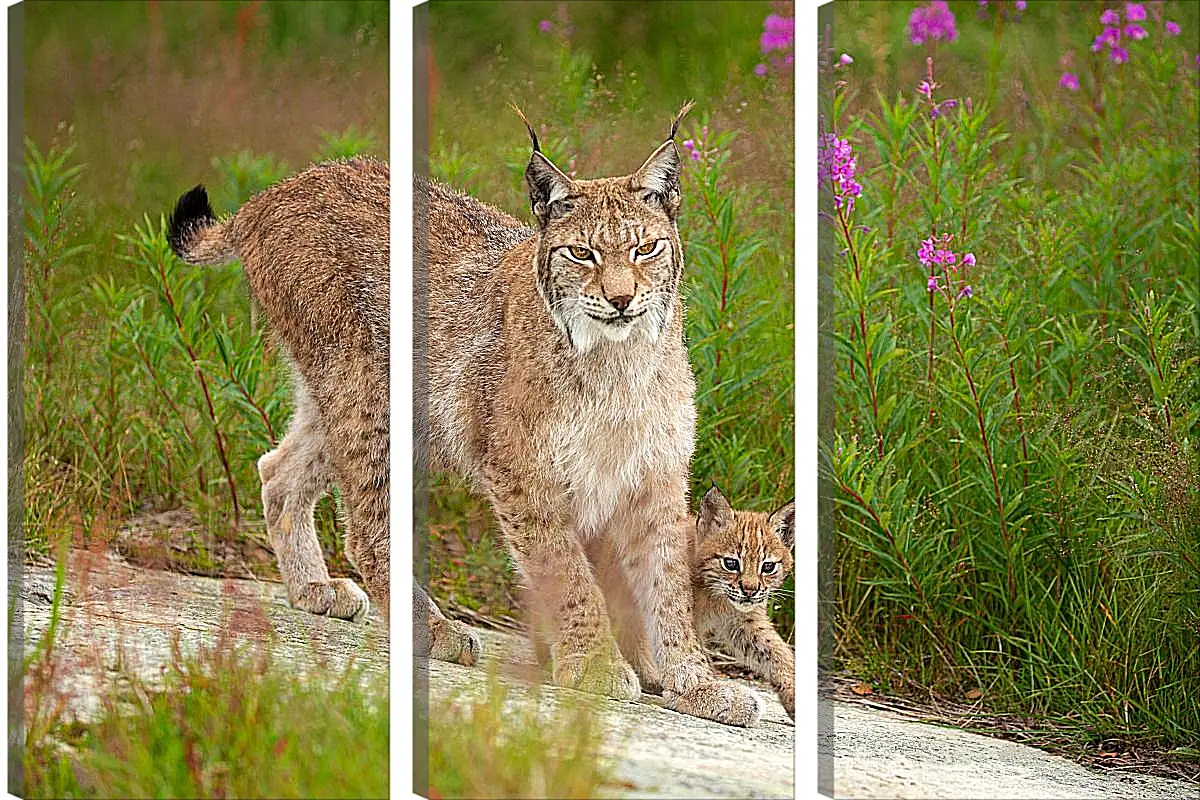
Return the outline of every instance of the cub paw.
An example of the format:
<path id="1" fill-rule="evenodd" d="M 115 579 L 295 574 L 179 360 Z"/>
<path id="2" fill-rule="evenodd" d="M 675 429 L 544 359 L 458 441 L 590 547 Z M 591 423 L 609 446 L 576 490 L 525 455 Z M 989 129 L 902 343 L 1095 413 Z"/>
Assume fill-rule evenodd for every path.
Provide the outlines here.
<path id="1" fill-rule="evenodd" d="M 730 681 L 710 681 L 701 683 L 682 693 L 663 692 L 668 701 L 668 707 L 678 712 L 737 727 L 752 727 L 760 720 L 764 709 L 762 700 L 756 692 Z"/>
<path id="2" fill-rule="evenodd" d="M 552 678 L 554 684 L 622 700 L 635 700 L 641 695 L 641 688 L 635 671 L 622 657 L 599 653 L 562 656 L 554 659 Z"/>
<path id="3" fill-rule="evenodd" d="M 443 619 L 434 624 L 431 620 L 429 657 L 466 666 L 472 666 L 477 662 L 482 650 L 482 643 L 477 633 L 465 626 L 447 619 Z"/>

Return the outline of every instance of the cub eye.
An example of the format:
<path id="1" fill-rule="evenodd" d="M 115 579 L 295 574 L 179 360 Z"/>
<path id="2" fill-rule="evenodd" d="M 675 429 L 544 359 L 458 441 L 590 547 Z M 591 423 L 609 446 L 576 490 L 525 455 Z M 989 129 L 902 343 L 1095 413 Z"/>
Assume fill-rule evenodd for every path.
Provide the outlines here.
<path id="1" fill-rule="evenodd" d="M 739 571 L 740 563 L 737 558 L 723 557 L 722 562 L 724 567 L 727 571 L 734 572 Z"/>
<path id="2" fill-rule="evenodd" d="M 659 246 L 659 239 L 642 245 L 635 249 L 635 254 L 642 256 L 646 256 L 655 252 Z"/>
<path id="3" fill-rule="evenodd" d="M 592 260 L 592 251 L 585 247 L 579 246 L 568 246 L 568 252 L 572 258 L 578 261 L 587 261 Z"/>
<path id="4" fill-rule="evenodd" d="M 774 573 L 778 565 L 777 562 L 764 562 L 761 567 L 761 573 L 765 575 L 770 575 Z"/>

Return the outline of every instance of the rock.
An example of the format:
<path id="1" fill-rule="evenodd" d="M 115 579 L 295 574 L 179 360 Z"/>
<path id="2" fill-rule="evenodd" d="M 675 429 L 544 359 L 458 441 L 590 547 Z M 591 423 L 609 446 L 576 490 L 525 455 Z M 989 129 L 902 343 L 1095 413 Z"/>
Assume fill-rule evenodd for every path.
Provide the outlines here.
<path id="1" fill-rule="evenodd" d="M 822 699 L 818 711 L 818 764 L 820 789 L 827 793 L 834 788 L 834 796 L 877 800 L 907 798 L 995 800 L 1057 800 L 1103 798 L 1107 800 L 1177 800 L 1200 797 L 1200 785 L 1121 771 L 1100 772 L 1022 744 L 958 730 L 915 722 L 898 715 Z"/>

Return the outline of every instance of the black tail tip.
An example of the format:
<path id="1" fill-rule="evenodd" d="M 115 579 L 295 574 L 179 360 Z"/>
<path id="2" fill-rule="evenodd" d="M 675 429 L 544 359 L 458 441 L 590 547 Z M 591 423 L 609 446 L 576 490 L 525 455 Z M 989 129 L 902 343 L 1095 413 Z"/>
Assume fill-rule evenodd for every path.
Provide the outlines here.
<path id="1" fill-rule="evenodd" d="M 170 217 L 168 225 L 168 242 L 174 252 L 182 257 L 186 249 L 191 233 L 196 229 L 215 222 L 215 216 L 203 185 L 198 185 L 180 197 Z"/>

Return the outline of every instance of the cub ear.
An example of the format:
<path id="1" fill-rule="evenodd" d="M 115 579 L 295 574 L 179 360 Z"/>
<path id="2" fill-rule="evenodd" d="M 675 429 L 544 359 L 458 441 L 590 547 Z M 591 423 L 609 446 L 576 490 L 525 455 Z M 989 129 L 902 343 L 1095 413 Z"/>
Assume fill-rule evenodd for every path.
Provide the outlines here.
<path id="1" fill-rule="evenodd" d="M 733 523 L 734 516 L 730 503 L 718 487 L 714 483 L 704 496 L 701 503 L 697 523 L 698 532 L 703 536 L 727 527 Z"/>
<path id="2" fill-rule="evenodd" d="M 795 511 L 794 500 L 790 500 L 782 507 L 771 514 L 768 519 L 768 526 L 781 540 L 790 549 L 794 549 L 794 537 Z"/>
<path id="3" fill-rule="evenodd" d="M 545 227 L 549 220 L 570 210 L 569 204 L 561 202 L 575 192 L 575 183 L 553 164 L 541 151 L 537 136 L 533 128 L 521 110 L 514 103 L 510 103 L 511 108 L 516 112 L 526 127 L 532 142 L 533 153 L 525 172 L 525 177 L 529 190 L 532 210 L 541 227 Z"/>

